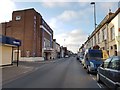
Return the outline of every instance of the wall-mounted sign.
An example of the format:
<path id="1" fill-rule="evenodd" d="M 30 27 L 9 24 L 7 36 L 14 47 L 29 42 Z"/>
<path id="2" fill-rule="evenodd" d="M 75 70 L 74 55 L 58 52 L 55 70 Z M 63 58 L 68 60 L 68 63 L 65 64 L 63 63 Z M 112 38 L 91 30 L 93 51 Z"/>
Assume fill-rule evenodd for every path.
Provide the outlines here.
<path id="1" fill-rule="evenodd" d="M 3 37 L 0 37 L 0 41 L 2 44 L 6 44 L 16 46 L 21 46 L 21 41 L 13 38 L 8 37 L 1 35 Z"/>
<path id="2" fill-rule="evenodd" d="M 16 16 L 16 20 L 20 20 L 21 18 L 21 16 Z"/>
<path id="3" fill-rule="evenodd" d="M 15 45 L 20 46 L 21 44 L 21 42 L 17 40 L 13 40 L 13 45 Z"/>

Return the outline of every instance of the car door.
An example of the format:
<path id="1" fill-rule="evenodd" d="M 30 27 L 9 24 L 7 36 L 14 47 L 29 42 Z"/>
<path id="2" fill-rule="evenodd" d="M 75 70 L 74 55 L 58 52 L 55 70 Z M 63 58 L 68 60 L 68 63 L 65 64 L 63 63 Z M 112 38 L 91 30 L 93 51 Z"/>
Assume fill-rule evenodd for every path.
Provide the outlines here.
<path id="1" fill-rule="evenodd" d="M 117 87 L 115 86 L 117 81 L 117 83 L 120 83 L 120 59 L 118 57 L 114 57 L 114 59 L 113 57 L 108 67 L 107 76 L 106 74 L 107 85 L 111 88 L 115 87 L 113 88 Z"/>
<path id="2" fill-rule="evenodd" d="M 112 58 L 109 58 L 105 60 L 102 65 L 99 69 L 99 74 L 101 78 L 102 82 L 107 83 L 106 76 L 108 72 L 108 68 L 109 62 L 110 62 Z"/>

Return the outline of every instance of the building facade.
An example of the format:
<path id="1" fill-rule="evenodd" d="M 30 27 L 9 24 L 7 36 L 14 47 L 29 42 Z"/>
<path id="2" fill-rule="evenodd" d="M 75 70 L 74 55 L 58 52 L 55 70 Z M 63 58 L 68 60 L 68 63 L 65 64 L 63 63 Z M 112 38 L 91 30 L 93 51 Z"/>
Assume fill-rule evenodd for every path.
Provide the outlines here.
<path id="1" fill-rule="evenodd" d="M 114 13 L 109 12 L 108 16 L 107 14 L 106 16 L 101 22 L 98 26 L 92 33 L 88 38 L 87 40 L 82 47 L 84 47 L 84 49 L 87 49 L 92 48 L 96 45 L 97 45 L 101 48 L 99 49 L 106 50 L 108 52 L 109 56 L 113 56 L 116 55 L 114 56 L 120 55 L 120 8 L 118 8 L 118 10 Z M 80 50 L 82 49 L 81 47 Z"/>
<path id="2" fill-rule="evenodd" d="M 49 60 L 51 56 L 51 52 L 53 51 L 53 42 L 52 44 L 53 38 L 53 31 L 45 21 L 40 14 L 41 13 L 39 13 L 32 8 L 30 9 L 21 10 L 17 11 L 13 11 L 12 16 L 12 21 L 8 22 L 2 23 L 2 34 L 6 36 L 8 36 L 21 40 L 22 45 L 21 46 L 20 48 L 21 52 L 21 56 L 25 59 L 31 59 L 29 58 L 33 59 L 34 58 L 36 60 Z"/>
<path id="3" fill-rule="evenodd" d="M 55 59 L 60 58 L 60 44 L 57 43 L 55 38 L 54 40 L 53 38 L 53 49 L 54 49 L 53 53 L 53 57 L 51 58 Z"/>

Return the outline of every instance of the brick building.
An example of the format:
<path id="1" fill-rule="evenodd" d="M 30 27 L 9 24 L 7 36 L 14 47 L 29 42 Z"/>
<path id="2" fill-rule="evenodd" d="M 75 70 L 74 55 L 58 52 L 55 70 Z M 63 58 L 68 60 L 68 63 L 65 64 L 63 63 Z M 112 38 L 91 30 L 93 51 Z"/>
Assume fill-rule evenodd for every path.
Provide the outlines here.
<path id="1" fill-rule="evenodd" d="M 42 59 L 43 61 L 45 57 L 45 59 L 50 59 L 53 48 L 53 42 L 52 44 L 53 38 L 53 31 L 45 21 L 40 14 L 41 13 L 36 12 L 33 8 L 29 9 L 21 10 L 17 11 L 13 11 L 12 16 L 12 21 L 8 22 L 2 23 L 2 34 L 6 36 L 8 36 L 21 40 L 22 46 L 20 48 L 21 52 L 21 56 L 25 58 L 32 57 L 33 59 L 33 57 L 37 59 Z"/>

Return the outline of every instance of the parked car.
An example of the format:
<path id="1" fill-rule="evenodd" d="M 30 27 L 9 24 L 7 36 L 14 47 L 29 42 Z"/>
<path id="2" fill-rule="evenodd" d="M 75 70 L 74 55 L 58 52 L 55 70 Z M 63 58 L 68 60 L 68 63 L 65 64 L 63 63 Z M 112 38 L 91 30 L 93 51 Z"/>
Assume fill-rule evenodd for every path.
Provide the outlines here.
<path id="1" fill-rule="evenodd" d="M 83 57 L 80 57 L 79 60 L 79 61 L 82 65 Z"/>
<path id="2" fill-rule="evenodd" d="M 105 60 L 101 66 L 99 68 L 98 66 L 97 80 L 98 82 L 102 82 L 106 84 L 109 88 L 114 88 L 116 90 L 120 90 L 120 56 L 114 56 L 112 57 L 111 57 Z"/>
<path id="3" fill-rule="evenodd" d="M 101 65 L 103 61 L 102 58 L 103 58 L 102 54 L 102 50 L 91 49 L 87 49 L 89 50 L 86 50 L 84 57 L 83 65 L 84 63 L 83 67 L 87 69 L 87 73 L 89 73 L 93 72 L 97 73 L 97 68 Z"/>

